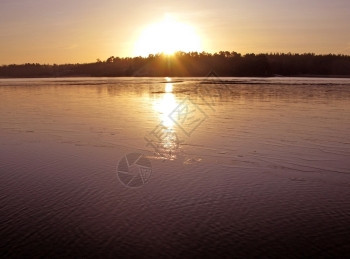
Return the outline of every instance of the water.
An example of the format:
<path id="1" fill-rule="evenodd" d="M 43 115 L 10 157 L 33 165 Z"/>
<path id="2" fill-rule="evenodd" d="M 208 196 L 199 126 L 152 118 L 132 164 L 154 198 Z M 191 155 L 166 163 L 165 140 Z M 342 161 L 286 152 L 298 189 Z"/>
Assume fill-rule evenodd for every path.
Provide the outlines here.
<path id="1" fill-rule="evenodd" d="M 349 254 L 350 221 L 350 79 L 284 78 L 226 78 L 222 81 L 209 78 L 58 78 L 54 79 L 0 79 L 0 217 L 1 254 L 10 257 L 57 257 L 70 256 L 85 257 L 150 256 L 196 257 L 206 254 L 223 257 L 278 256 L 288 257 L 305 256 L 335 256 Z M 118 165 L 126 154 L 131 162 L 131 153 L 138 153 L 152 170 L 132 178 L 123 173 L 118 173 Z"/>

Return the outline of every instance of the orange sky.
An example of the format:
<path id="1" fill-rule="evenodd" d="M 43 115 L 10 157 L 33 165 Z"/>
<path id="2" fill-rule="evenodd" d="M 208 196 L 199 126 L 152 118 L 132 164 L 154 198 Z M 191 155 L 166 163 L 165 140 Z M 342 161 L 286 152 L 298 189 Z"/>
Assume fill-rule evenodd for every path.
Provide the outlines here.
<path id="1" fill-rule="evenodd" d="M 350 54 L 350 1 L 344 0 L 294 0 L 284 1 L 280 0 L 250 1 L 237 0 L 197 1 L 180 1 L 157 0 L 149 1 L 131 0 L 122 2 L 106 0 L 24 0 L 20 1 L 6 0 L 0 0 L 0 64 L 25 63 L 61 63 L 94 62 L 98 58 L 104 60 L 110 56 L 133 56 L 135 52 L 134 46 L 143 31 L 148 25 L 161 22 L 166 14 L 170 14 L 177 21 L 188 25 L 195 29 L 201 41 L 202 50 L 209 52 L 224 50 L 234 51 L 242 53 L 253 52 L 296 52 L 335 53 Z"/>

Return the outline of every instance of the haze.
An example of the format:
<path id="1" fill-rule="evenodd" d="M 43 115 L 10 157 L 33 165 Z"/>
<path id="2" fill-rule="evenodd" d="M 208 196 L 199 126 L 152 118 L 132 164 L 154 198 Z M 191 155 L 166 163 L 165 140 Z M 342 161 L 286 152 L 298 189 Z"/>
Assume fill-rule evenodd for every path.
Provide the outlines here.
<path id="1" fill-rule="evenodd" d="M 134 55 L 134 46 L 142 31 L 149 24 L 156 23 L 162 20 L 165 14 L 170 14 L 179 21 L 189 24 L 196 30 L 201 40 L 203 50 L 209 52 L 224 50 L 235 51 L 242 53 L 289 52 L 325 54 L 329 53 L 350 55 L 350 18 L 349 14 L 350 2 L 345 0 L 318 0 L 304 1 L 300 0 L 282 1 L 273 0 L 257 1 L 231 1 L 225 0 L 211 1 L 207 0 L 195 1 L 174 1 L 164 0 L 146 1 L 134 0 L 124 1 L 92 0 L 78 0 L 74 1 L 62 0 L 24 0 L 20 1 L 6 0 L 0 0 L 0 64 L 25 63 L 71 63 L 94 62 L 97 58 L 104 59 L 112 55 L 122 57 Z"/>

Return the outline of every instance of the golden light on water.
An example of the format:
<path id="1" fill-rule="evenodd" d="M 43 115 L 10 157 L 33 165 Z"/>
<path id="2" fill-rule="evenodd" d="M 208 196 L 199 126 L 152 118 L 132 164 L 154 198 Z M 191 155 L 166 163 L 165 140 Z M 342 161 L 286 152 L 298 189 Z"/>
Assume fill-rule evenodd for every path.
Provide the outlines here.
<path id="1" fill-rule="evenodd" d="M 153 109 L 158 115 L 161 122 L 161 128 L 163 129 L 161 143 L 159 143 L 158 149 L 161 150 L 161 154 L 162 159 L 167 159 L 171 160 L 176 159 L 179 146 L 179 139 L 178 139 L 175 127 L 175 123 L 169 116 L 176 108 L 179 104 L 177 99 L 173 92 L 173 85 L 171 78 L 166 77 L 165 80 L 168 82 L 164 84 L 164 90 L 153 102 Z"/>
<path id="2" fill-rule="evenodd" d="M 173 83 L 169 82 L 170 83 L 165 83 L 164 90 L 164 94 L 159 98 L 154 101 L 154 105 L 153 106 L 155 111 L 159 113 L 159 117 L 163 125 L 168 128 L 173 129 L 174 123 L 169 117 L 169 114 L 177 107 L 178 103 L 174 94 L 172 93 L 173 89 Z"/>
<path id="3" fill-rule="evenodd" d="M 173 87 L 172 83 L 167 83 L 165 86 L 165 92 L 168 93 L 172 93 Z"/>
<path id="4" fill-rule="evenodd" d="M 141 34 L 135 45 L 134 54 L 137 56 L 147 56 L 150 54 L 163 53 L 168 54 L 172 54 L 177 51 L 183 51 L 188 52 L 195 51 L 199 52 L 202 51 L 201 45 L 201 41 L 199 36 L 194 28 L 188 24 L 183 23 L 176 20 L 170 15 L 165 15 L 164 19 L 158 23 L 152 24 L 146 27 Z"/>

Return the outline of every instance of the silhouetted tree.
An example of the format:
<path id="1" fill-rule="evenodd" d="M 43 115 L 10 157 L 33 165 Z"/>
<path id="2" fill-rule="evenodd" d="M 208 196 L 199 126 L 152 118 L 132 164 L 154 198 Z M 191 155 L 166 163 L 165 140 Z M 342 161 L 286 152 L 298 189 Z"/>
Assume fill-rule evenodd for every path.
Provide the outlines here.
<path id="1" fill-rule="evenodd" d="M 221 76 L 271 76 L 275 75 L 290 76 L 316 75 L 331 76 L 350 76 L 350 56 L 329 54 L 327 55 L 316 55 L 313 53 L 295 54 L 289 53 L 281 53 L 259 54 L 249 53 L 242 56 L 241 54 L 233 51 L 222 51 L 212 54 L 205 52 L 187 52 L 178 51 L 174 55 L 156 54 L 151 54 L 147 57 L 129 57 L 123 58 L 111 56 L 104 61 L 97 59 L 95 63 L 77 64 L 50 65 L 34 63 L 27 63 L 20 65 L 15 64 L 0 66 L 0 77 L 49 77 L 72 76 L 205 76 L 209 71 L 214 70 Z"/>

